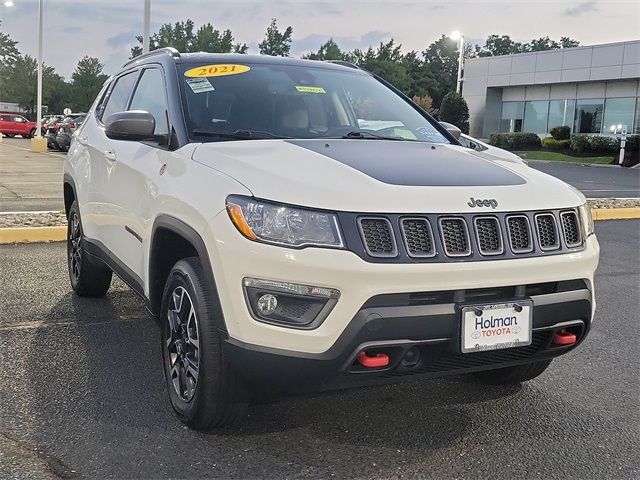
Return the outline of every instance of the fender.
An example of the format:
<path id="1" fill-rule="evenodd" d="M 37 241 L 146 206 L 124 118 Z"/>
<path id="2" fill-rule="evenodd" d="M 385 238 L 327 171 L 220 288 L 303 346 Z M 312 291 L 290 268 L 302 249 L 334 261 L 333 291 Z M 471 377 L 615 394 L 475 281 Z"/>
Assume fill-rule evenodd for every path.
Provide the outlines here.
<path id="1" fill-rule="evenodd" d="M 216 327 L 221 331 L 225 333 L 227 332 L 226 326 L 210 259 L 204 241 L 198 232 L 182 221 L 170 215 L 163 214 L 156 217 L 152 228 L 148 269 L 149 281 L 150 312 L 155 317 L 159 316 L 159 308 L 161 296 L 164 289 L 164 281 L 155 278 L 155 262 L 153 246 L 155 243 L 157 230 L 161 228 L 174 232 L 189 242 L 195 249 L 202 264 L 206 283 L 211 286 L 213 305 L 215 316 Z"/>

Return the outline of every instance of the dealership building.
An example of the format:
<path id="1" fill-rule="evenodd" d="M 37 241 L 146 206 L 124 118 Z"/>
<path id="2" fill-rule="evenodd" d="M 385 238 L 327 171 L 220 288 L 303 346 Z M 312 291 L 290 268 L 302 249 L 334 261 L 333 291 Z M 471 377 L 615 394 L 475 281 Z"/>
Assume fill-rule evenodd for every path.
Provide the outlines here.
<path id="1" fill-rule="evenodd" d="M 463 95 L 469 107 L 470 121 L 470 135 L 487 139 L 492 132 L 531 132 L 543 135 L 555 126 L 568 125 L 573 133 L 609 133 L 612 125 L 625 125 L 629 133 L 640 133 L 640 40 L 625 42 L 529 53 L 468 59 L 464 64 Z"/>

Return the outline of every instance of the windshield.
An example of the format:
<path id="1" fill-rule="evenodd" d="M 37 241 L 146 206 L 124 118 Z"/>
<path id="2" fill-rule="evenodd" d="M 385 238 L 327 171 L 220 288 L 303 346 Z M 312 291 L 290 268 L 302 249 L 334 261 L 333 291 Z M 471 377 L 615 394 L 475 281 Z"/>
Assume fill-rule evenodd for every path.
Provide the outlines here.
<path id="1" fill-rule="evenodd" d="M 330 68 L 268 64 L 213 64 L 203 65 L 181 64 L 180 79 L 181 87 L 185 100 L 188 129 L 200 141 L 227 141 L 237 139 L 262 138 L 332 138 L 387 139 L 443 143 L 449 143 L 448 139 L 425 117 L 398 95 L 367 73 L 358 70 L 344 71 Z"/>

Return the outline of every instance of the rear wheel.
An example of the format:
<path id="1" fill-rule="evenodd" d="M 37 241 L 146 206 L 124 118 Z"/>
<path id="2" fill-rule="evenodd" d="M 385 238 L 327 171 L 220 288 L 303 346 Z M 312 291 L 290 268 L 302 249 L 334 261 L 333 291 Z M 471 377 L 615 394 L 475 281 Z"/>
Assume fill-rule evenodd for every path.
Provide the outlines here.
<path id="1" fill-rule="evenodd" d="M 71 286 L 77 295 L 84 297 L 97 297 L 105 295 L 109 288 L 112 277 L 112 271 L 103 264 L 91 259 L 84 249 L 83 231 L 77 201 L 74 201 L 69 211 L 68 219 L 67 252 L 68 267 Z"/>
<path id="2" fill-rule="evenodd" d="M 516 384 L 530 380 L 542 374 L 548 368 L 553 360 L 549 359 L 528 364 L 491 370 L 487 371 L 477 372 L 473 374 L 476 378 L 485 383 L 497 385 L 501 385 Z"/>
<path id="3" fill-rule="evenodd" d="M 35 136 L 36 130 L 35 128 L 31 130 L 30 130 L 29 134 L 29 138 L 34 138 Z"/>
<path id="4" fill-rule="evenodd" d="M 192 257 L 178 261 L 171 270 L 166 283 L 161 306 L 161 331 L 164 372 L 171 405 L 181 420 L 190 427 L 199 430 L 207 430 L 235 423 L 243 417 L 246 412 L 249 396 L 245 383 L 233 370 L 225 355 L 223 340 L 218 333 L 215 321 L 216 312 L 220 311 L 219 305 L 215 305 L 210 285 L 206 282 L 199 258 Z"/>

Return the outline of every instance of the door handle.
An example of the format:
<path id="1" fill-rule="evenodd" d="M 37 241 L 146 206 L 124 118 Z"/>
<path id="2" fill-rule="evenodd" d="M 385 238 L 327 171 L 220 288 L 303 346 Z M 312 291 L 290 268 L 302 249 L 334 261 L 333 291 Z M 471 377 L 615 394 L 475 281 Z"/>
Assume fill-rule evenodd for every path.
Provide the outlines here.
<path id="1" fill-rule="evenodd" d="M 104 155 L 106 159 L 113 162 L 116 161 L 116 152 L 112 150 L 108 150 L 104 152 Z"/>

